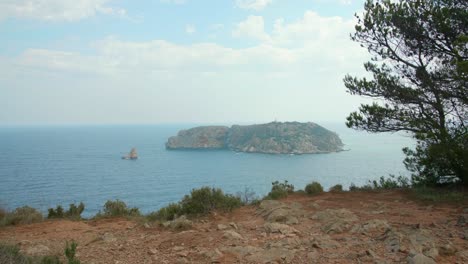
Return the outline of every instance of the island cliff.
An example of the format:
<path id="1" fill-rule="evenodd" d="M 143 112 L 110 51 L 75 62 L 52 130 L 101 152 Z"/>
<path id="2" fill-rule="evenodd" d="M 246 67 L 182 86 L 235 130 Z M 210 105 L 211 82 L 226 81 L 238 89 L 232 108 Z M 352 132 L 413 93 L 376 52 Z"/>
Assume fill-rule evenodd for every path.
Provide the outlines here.
<path id="1" fill-rule="evenodd" d="M 273 122 L 265 124 L 241 126 L 234 124 L 231 128 L 223 126 L 209 126 L 197 127 L 180 131 L 177 136 L 170 137 L 166 144 L 166 149 L 229 149 L 234 151 L 276 154 L 296 154 L 325 153 L 342 151 L 343 144 L 337 134 L 311 122 L 306 123 L 292 122 Z"/>

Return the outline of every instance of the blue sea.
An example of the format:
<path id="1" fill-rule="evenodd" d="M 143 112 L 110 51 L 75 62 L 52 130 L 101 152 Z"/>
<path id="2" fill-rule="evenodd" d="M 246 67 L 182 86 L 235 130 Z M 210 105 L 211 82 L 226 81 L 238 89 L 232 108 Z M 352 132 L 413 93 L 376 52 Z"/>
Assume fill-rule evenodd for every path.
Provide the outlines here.
<path id="1" fill-rule="evenodd" d="M 126 125 L 104 126 L 38 126 L 0 127 L 0 207 L 11 209 L 24 205 L 28 205 L 46 212 L 47 208 L 60 204 L 66 207 L 71 203 L 85 202 L 86 208 L 83 216 L 92 216 L 102 209 L 103 204 L 110 199 L 119 199 L 125 201 L 130 207 L 138 207 L 144 213 L 150 212 L 168 204 L 179 200 L 192 189 L 203 186 L 219 187 L 228 193 L 235 194 L 249 188 L 259 196 L 265 195 L 270 190 L 272 181 L 288 181 L 301 190 L 307 183 L 318 181 L 327 189 L 336 184 L 342 184 L 346 187 L 353 183 L 357 185 L 365 184 L 367 181 L 391 174 L 409 176 L 402 163 L 404 156 L 401 150 L 404 146 L 414 145 L 411 138 L 398 134 L 373 134 L 348 129 L 342 124 L 332 124 L 322 123 L 323 126 L 338 133 L 349 151 L 328 154 L 286 155 L 253 154 L 224 151 L 167 151 L 164 145 L 168 137 L 174 135 L 181 129 L 189 128 L 196 125 Z M 132 147 L 136 147 L 139 154 L 139 160 L 122 160 L 121 157 L 129 152 Z"/>

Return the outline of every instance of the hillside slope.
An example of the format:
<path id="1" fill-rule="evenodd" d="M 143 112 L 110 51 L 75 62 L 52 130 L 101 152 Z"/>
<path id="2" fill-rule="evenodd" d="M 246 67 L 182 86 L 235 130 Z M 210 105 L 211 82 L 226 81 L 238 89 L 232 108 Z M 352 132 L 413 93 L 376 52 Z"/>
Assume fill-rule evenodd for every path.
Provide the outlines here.
<path id="1" fill-rule="evenodd" d="M 192 227 L 186 230 L 176 230 L 162 227 L 155 224 L 144 224 L 123 219 L 104 219 L 93 221 L 76 221 L 58 220 L 29 225 L 0 228 L 0 242 L 20 245 L 21 251 L 31 254 L 62 254 L 66 241 L 74 240 L 78 242 L 77 256 L 84 263 L 271 263 L 404 263 L 419 259 L 427 262 L 409 262 L 412 263 L 468 263 L 468 204 L 442 204 L 428 205 L 409 199 L 405 193 L 400 191 L 384 191 L 380 192 L 360 192 L 326 193 L 317 196 L 293 195 L 284 200 L 263 202 L 259 207 L 243 207 L 228 214 L 212 214 L 207 217 L 193 220 Z"/>

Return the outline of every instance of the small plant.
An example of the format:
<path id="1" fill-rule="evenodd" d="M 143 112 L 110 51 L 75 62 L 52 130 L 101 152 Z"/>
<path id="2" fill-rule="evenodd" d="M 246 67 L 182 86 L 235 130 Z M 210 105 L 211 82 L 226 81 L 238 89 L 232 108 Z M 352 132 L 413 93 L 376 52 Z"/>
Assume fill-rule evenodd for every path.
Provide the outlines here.
<path id="1" fill-rule="evenodd" d="M 336 184 L 338 185 L 335 185 L 331 187 L 330 186 L 329 192 L 343 192 L 343 186 L 340 184 Z"/>
<path id="2" fill-rule="evenodd" d="M 84 211 L 85 207 L 84 203 L 81 202 L 77 207 L 75 204 L 70 204 L 69 209 L 68 211 L 64 212 L 63 207 L 59 204 L 54 211 L 53 207 L 48 209 L 48 214 L 47 218 L 49 219 L 60 218 L 81 219 L 81 213 Z"/>
<path id="3" fill-rule="evenodd" d="M 316 182 L 312 182 L 312 183 L 306 185 L 305 190 L 306 193 L 310 195 L 315 195 L 323 192 L 323 188 L 320 183 Z"/>
<path id="4" fill-rule="evenodd" d="M 272 189 L 264 199 L 272 199 L 274 200 L 284 198 L 288 196 L 290 194 L 294 192 L 294 187 L 291 183 L 290 185 L 286 179 L 283 184 L 278 181 L 272 182 Z"/>
<path id="5" fill-rule="evenodd" d="M 68 262 L 68 264 L 80 264 L 80 261 L 75 257 L 77 245 L 76 241 L 75 243 L 73 240 L 69 246 L 68 242 L 66 243 L 66 247 L 64 252 Z"/>
<path id="6" fill-rule="evenodd" d="M 44 219 L 41 213 L 35 209 L 28 206 L 24 206 L 24 207 L 17 208 L 12 212 L 7 212 L 4 216 L 2 220 L 0 222 L 0 226 L 12 225 L 25 224 L 29 224 L 33 223 L 40 222 Z"/>
<path id="7" fill-rule="evenodd" d="M 140 216 L 140 213 L 138 208 L 128 208 L 125 202 L 118 200 L 114 200 L 116 201 L 109 200 L 105 203 L 104 208 L 104 216 L 110 217 L 129 216 Z"/>

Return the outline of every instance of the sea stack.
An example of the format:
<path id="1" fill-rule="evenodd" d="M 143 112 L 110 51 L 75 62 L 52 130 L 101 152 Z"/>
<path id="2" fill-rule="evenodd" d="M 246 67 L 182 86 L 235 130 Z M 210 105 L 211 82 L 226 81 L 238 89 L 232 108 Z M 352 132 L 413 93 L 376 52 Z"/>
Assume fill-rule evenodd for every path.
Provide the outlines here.
<path id="1" fill-rule="evenodd" d="M 125 156 L 122 157 L 122 159 L 129 160 L 134 160 L 138 159 L 138 155 L 136 149 L 137 148 L 132 148 L 129 154 Z"/>

